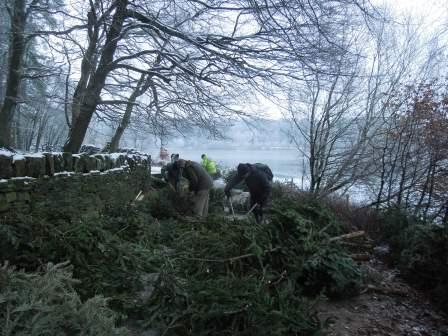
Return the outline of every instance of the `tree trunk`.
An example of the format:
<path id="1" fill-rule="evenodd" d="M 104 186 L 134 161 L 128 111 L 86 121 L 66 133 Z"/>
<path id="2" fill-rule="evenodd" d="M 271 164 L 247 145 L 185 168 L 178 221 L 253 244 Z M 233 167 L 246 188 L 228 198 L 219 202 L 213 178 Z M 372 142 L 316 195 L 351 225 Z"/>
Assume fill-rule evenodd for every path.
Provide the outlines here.
<path id="1" fill-rule="evenodd" d="M 1 102 L 4 98 L 5 92 L 5 85 L 2 85 L 6 82 L 6 78 L 8 63 L 8 55 L 7 51 L 9 46 L 5 46 L 5 50 L 1 53 L 0 58 L 0 100 Z"/>
<path id="2" fill-rule="evenodd" d="M 91 1 L 91 7 L 87 15 L 88 23 L 88 36 L 89 42 L 88 47 L 83 57 L 81 64 L 81 75 L 74 92 L 71 107 L 71 113 L 72 117 L 71 122 L 68 122 L 69 127 L 72 127 L 80 113 L 81 106 L 87 94 L 86 90 L 91 76 L 95 70 L 98 62 L 97 52 L 99 48 L 98 44 L 100 28 L 96 12 L 99 6 L 99 1 L 97 0 L 93 4 Z M 69 59 L 67 51 L 66 50 L 67 60 Z M 69 62 L 69 69 L 71 69 L 71 65 Z"/>
<path id="3" fill-rule="evenodd" d="M 47 124 L 48 123 L 48 119 L 47 112 L 44 112 L 43 116 L 40 118 L 39 123 L 36 140 L 35 148 L 35 152 L 39 152 L 41 145 L 42 138 Z"/>
<path id="4" fill-rule="evenodd" d="M 19 149 L 23 149 L 23 140 L 21 128 L 22 128 L 22 121 L 20 107 L 19 110 L 16 116 L 15 133 L 15 148 Z"/>
<path id="5" fill-rule="evenodd" d="M 30 151 L 34 139 L 35 133 L 36 128 L 38 123 L 38 111 L 36 111 L 32 118 L 32 125 L 30 129 L 30 132 L 27 133 L 27 137 L 28 137 L 25 145 L 25 149 L 26 151 Z"/>
<path id="6" fill-rule="evenodd" d="M 448 203 L 446 204 L 445 205 L 445 211 L 444 216 L 442 222 L 444 226 L 448 229 Z"/>
<path id="7" fill-rule="evenodd" d="M 434 188 L 435 180 L 436 167 L 436 163 L 434 163 L 431 168 L 430 183 L 428 193 L 428 201 L 423 214 L 423 219 L 426 221 L 430 207 L 432 206 L 432 201 Z"/>
<path id="8" fill-rule="evenodd" d="M 13 144 L 11 142 L 12 124 L 15 107 L 16 107 L 23 63 L 23 57 L 25 49 L 25 42 L 24 33 L 26 21 L 25 8 L 26 0 L 15 0 L 14 5 L 13 16 L 11 24 L 11 39 L 10 46 L 11 50 L 9 54 L 7 79 L 6 86 L 6 92 L 4 100 L 0 110 L 0 147 L 9 147 Z"/>
<path id="9" fill-rule="evenodd" d="M 388 149 L 388 145 L 389 135 L 386 135 L 386 141 L 382 151 L 381 162 L 380 186 L 378 191 L 377 198 L 376 210 L 379 210 L 380 203 L 382 199 L 383 190 L 386 182 L 385 180 L 386 176 L 386 153 Z"/>
<path id="10" fill-rule="evenodd" d="M 411 152 L 412 148 L 411 149 L 412 142 L 414 138 L 414 131 L 417 123 L 413 120 L 411 120 L 411 124 L 409 127 L 409 133 L 406 134 L 406 141 L 404 144 L 403 150 L 401 154 L 400 163 L 401 172 L 400 177 L 398 196 L 397 201 L 397 205 L 402 208 L 402 202 L 404 194 L 405 187 L 408 177 L 408 164 L 413 153 Z"/>
<path id="11" fill-rule="evenodd" d="M 114 54 L 116 50 L 125 17 L 128 0 L 117 0 L 117 7 L 110 26 L 102 53 L 98 68 L 92 76 L 86 91 L 86 96 L 80 107 L 80 114 L 72 124 L 68 139 L 64 147 L 64 151 L 68 152 L 77 153 L 79 150 L 85 137 L 91 118 L 95 110 L 99 100 L 101 92 L 105 84 L 106 77 L 110 71 L 109 65 L 113 60 Z"/>
<path id="12" fill-rule="evenodd" d="M 116 152 L 118 149 L 120 140 L 125 130 L 129 124 L 130 119 L 137 97 L 142 93 L 141 88 L 143 84 L 145 76 L 146 75 L 142 74 L 137 85 L 129 98 L 127 103 L 125 112 L 121 121 L 112 138 L 110 143 L 109 152 Z"/>
<path id="13" fill-rule="evenodd" d="M 433 165 L 433 161 L 432 154 L 431 156 L 428 167 L 427 168 L 427 172 L 424 184 L 423 184 L 421 192 L 418 203 L 416 205 L 414 211 L 414 215 L 417 215 L 421 208 L 427 192 L 431 177 L 432 169 Z"/>

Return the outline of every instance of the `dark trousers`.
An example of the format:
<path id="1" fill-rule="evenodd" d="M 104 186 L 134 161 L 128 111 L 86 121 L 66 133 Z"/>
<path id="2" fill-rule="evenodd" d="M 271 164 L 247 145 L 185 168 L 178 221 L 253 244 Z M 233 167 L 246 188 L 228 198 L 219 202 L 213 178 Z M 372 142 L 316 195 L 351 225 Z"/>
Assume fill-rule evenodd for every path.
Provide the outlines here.
<path id="1" fill-rule="evenodd" d="M 256 203 L 257 205 L 253 211 L 252 211 L 255 217 L 255 219 L 258 224 L 262 223 L 263 219 L 263 208 L 267 205 L 267 201 L 269 196 L 269 194 L 257 195 L 252 195 L 251 193 L 250 202 L 250 210 Z"/>

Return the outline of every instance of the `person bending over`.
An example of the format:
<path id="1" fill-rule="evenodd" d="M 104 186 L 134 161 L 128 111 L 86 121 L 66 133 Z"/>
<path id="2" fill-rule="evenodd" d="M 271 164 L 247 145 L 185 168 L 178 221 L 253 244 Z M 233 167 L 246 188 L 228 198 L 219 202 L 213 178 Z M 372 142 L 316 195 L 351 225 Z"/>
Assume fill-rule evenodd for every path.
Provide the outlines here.
<path id="1" fill-rule="evenodd" d="M 232 188 L 244 180 L 249 190 L 250 196 L 250 208 L 256 205 L 253 211 L 257 223 L 261 223 L 263 219 L 263 209 L 266 205 L 272 189 L 272 185 L 273 175 L 271 169 L 266 165 L 259 163 L 254 164 L 244 163 L 240 163 L 237 168 L 237 174 L 226 184 L 224 191 L 226 196 L 230 197 Z"/>
<path id="2" fill-rule="evenodd" d="M 209 195 L 210 190 L 213 186 L 213 182 L 212 179 L 205 169 L 197 162 L 180 159 L 166 166 L 168 181 L 173 184 L 178 193 L 180 190 L 180 181 L 182 176 L 187 179 L 189 183 L 189 191 L 192 192 L 193 210 L 196 215 L 200 217 L 205 217 L 208 215 Z"/>

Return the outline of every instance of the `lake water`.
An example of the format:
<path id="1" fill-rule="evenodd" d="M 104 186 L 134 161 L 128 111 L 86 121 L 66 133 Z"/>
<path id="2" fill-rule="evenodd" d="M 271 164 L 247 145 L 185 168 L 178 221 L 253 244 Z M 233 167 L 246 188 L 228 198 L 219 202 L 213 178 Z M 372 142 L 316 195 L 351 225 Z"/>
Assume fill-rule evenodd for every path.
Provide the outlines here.
<path id="1" fill-rule="evenodd" d="M 217 162 L 222 168 L 235 168 L 240 163 L 256 163 L 258 162 L 266 164 L 270 167 L 274 175 L 274 180 L 281 181 L 291 181 L 291 179 L 301 188 L 306 188 L 307 182 L 306 178 L 302 181 L 303 166 L 306 162 L 297 150 L 291 148 L 251 149 L 209 149 L 209 150 L 189 148 L 168 148 L 169 154 L 175 153 L 179 153 L 181 158 L 198 162 L 202 161 L 200 156 L 204 153 Z M 355 202 L 361 203 L 368 199 L 364 188 L 359 187 L 350 189 L 350 199 Z M 154 158 L 159 158 L 159 149 L 148 150 Z"/>
<path id="2" fill-rule="evenodd" d="M 235 168 L 240 163 L 264 163 L 270 167 L 276 179 L 284 180 L 293 178 L 296 183 L 298 183 L 302 175 L 303 158 L 297 150 L 286 148 L 256 150 L 258 149 L 209 149 L 209 150 L 185 148 L 168 148 L 169 153 L 179 153 L 181 158 L 199 162 L 201 161 L 201 155 L 205 153 L 210 158 L 214 160 L 220 166 L 226 168 Z M 158 158 L 159 154 L 159 149 L 154 149 L 150 151 L 154 158 Z"/>

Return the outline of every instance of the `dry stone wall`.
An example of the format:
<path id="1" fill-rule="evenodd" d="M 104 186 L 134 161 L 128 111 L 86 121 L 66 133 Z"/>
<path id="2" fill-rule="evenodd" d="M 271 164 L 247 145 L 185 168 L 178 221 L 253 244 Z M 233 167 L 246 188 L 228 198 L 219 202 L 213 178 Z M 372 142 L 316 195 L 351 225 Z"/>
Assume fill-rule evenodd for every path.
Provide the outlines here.
<path id="1" fill-rule="evenodd" d="M 40 155 L 7 155 L 0 153 L 0 217 L 14 213 L 18 214 L 29 211 L 34 207 L 43 205 L 50 206 L 60 201 L 74 204 L 84 204 L 84 208 L 88 207 L 93 209 L 104 207 L 109 201 L 118 198 L 125 200 L 131 200 L 141 190 L 145 190 L 150 183 L 151 169 L 151 156 L 131 155 L 122 153 L 87 155 L 83 154 L 75 155 L 68 153 L 44 153 Z"/>
<path id="2" fill-rule="evenodd" d="M 58 173 L 72 172 L 79 173 L 86 173 L 94 171 L 101 172 L 115 168 L 119 168 L 126 165 L 131 167 L 136 164 L 145 164 L 149 166 L 150 160 L 150 156 L 120 153 L 87 155 L 83 153 L 82 154 L 60 153 L 46 153 L 30 154 L 26 155 L 9 153 L 4 151 L 0 153 L 0 179 L 8 179 L 16 177 L 30 177 L 37 178 L 45 176 L 53 176 Z"/>

